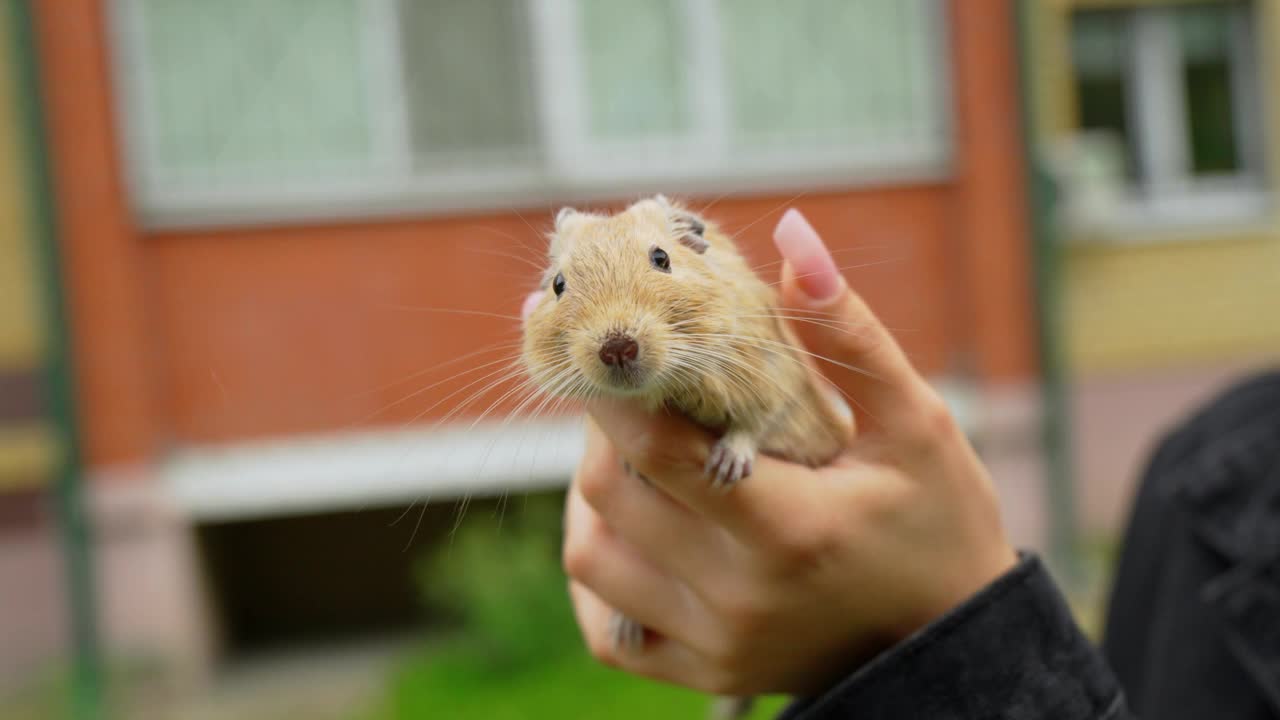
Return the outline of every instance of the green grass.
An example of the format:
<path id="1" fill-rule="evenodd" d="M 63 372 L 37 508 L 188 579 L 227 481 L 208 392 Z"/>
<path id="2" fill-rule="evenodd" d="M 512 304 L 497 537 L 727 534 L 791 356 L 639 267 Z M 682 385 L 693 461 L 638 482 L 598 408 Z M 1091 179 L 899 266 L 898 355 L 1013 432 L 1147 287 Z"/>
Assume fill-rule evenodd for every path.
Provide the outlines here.
<path id="1" fill-rule="evenodd" d="M 572 720 L 682 718 L 698 720 L 707 716 L 710 697 L 682 688 L 644 680 L 599 665 L 584 653 L 568 653 L 498 676 L 454 658 L 450 649 L 440 648 L 407 659 L 389 681 L 387 693 L 376 706 L 356 720 L 406 720 L 418 718 L 436 720 Z M 759 701 L 751 718 L 774 718 L 785 702 L 785 698 L 770 698 Z"/>
<path id="2" fill-rule="evenodd" d="M 712 698 L 686 689 L 638 678 L 600 665 L 586 653 L 569 604 L 565 578 L 558 563 L 562 496 L 555 495 L 530 501 L 501 526 L 481 512 L 470 516 L 449 543 L 423 560 L 416 576 L 425 604 L 437 614 L 453 619 L 446 641 L 424 646 L 403 660 L 389 678 L 383 695 L 355 720 L 495 720 L 681 718 L 700 719 L 706 717 Z M 769 698 L 760 702 L 751 718 L 774 717 L 786 699 Z"/>

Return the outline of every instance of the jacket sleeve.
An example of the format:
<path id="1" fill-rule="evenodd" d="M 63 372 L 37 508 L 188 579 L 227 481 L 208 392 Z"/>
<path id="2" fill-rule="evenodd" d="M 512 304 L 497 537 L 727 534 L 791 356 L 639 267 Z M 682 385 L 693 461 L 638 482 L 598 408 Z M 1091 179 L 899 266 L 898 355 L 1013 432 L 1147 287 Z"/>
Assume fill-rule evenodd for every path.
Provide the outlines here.
<path id="1" fill-rule="evenodd" d="M 1112 671 L 1075 623 L 1058 589 L 1036 555 L 1023 554 L 1015 567 L 954 610 L 866 664 L 820 697 L 800 700 L 782 712 L 785 720 L 841 720 L 857 718 L 956 720 L 985 719 L 1134 720 Z"/>

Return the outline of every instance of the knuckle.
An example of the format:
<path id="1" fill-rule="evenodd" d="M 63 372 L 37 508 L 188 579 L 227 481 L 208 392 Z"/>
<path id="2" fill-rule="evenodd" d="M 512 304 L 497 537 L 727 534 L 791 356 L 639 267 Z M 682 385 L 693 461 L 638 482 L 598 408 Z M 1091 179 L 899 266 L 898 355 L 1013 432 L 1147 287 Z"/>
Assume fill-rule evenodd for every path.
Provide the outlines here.
<path id="1" fill-rule="evenodd" d="M 562 563 L 565 573 L 570 577 L 583 583 L 588 584 L 594 572 L 594 557 L 593 548 L 595 544 L 590 536 L 589 532 L 573 532 L 565 541 L 562 551 Z"/>
<path id="2" fill-rule="evenodd" d="M 656 450 L 660 449 L 661 445 L 656 433 L 650 426 L 639 430 L 626 439 L 627 455 L 638 460 L 651 458 Z"/>
<path id="3" fill-rule="evenodd" d="M 768 623 L 770 614 L 766 605 L 757 598 L 755 593 L 744 593 L 723 602 L 719 610 L 725 633 L 722 644 L 717 653 L 723 664 L 730 665 L 741 656 L 750 639 L 760 633 Z"/>
<path id="4" fill-rule="evenodd" d="M 922 412 L 922 420 L 926 434 L 934 438 L 945 438 L 953 435 L 958 429 L 958 425 L 947 403 L 936 393 L 931 392 L 928 399 L 925 403 Z"/>
<path id="5" fill-rule="evenodd" d="M 959 432 L 959 426 L 947 403 L 935 392 L 929 390 L 921 401 L 908 437 L 911 454 L 918 456 L 928 456 L 953 439 Z"/>
<path id="6" fill-rule="evenodd" d="M 586 502 L 594 508 L 599 509 L 605 506 L 612 492 L 613 484 L 613 469 L 597 458 L 592 458 L 584 462 L 577 481 L 579 491 Z"/>
<path id="7" fill-rule="evenodd" d="M 791 576 L 807 573 L 823 563 L 826 558 L 833 554 L 837 540 L 826 522 L 818 518 L 811 518 L 805 522 L 779 532 L 775 541 L 774 553 L 777 569 L 782 576 Z"/>
<path id="8" fill-rule="evenodd" d="M 594 632 L 588 637 L 587 646 L 589 652 L 595 660 L 609 667 L 616 668 L 621 668 L 620 660 L 615 651 L 607 632 Z"/>
<path id="9" fill-rule="evenodd" d="M 691 461 L 687 443 L 657 429 L 651 428 L 636 434 L 632 440 L 634 453 L 631 457 L 635 466 L 643 475 L 660 477 L 692 467 L 696 464 Z"/>
<path id="10" fill-rule="evenodd" d="M 701 683 L 701 690 L 709 694 L 723 696 L 736 696 L 750 694 L 746 687 L 741 674 L 728 667 L 717 667 L 707 671 Z"/>
<path id="11" fill-rule="evenodd" d="M 862 488 L 856 495 L 856 505 L 857 509 L 855 519 L 861 527 L 875 529 L 893 526 L 895 520 L 901 513 L 904 498 L 897 491 L 883 484 Z"/>
<path id="12" fill-rule="evenodd" d="M 584 475 L 601 476 L 609 476 L 616 472 L 620 462 L 617 452 L 610 446 L 602 444 L 589 450 L 583 462 L 582 471 Z"/>

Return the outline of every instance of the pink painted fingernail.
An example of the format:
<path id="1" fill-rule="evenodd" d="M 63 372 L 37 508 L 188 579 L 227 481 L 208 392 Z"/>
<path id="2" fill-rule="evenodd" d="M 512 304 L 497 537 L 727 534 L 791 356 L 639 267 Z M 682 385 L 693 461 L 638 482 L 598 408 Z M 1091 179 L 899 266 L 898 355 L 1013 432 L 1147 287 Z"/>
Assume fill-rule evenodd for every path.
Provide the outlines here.
<path id="1" fill-rule="evenodd" d="M 545 293 L 545 291 L 537 291 L 527 296 L 522 305 L 521 313 L 522 321 L 527 320 L 530 315 Z"/>
<path id="2" fill-rule="evenodd" d="M 774 232 L 774 241 L 783 258 L 788 261 L 795 273 L 797 283 L 802 291 L 815 301 L 825 301 L 834 298 L 842 289 L 843 281 L 833 259 L 821 238 L 799 211 L 795 209 L 789 209 L 780 220 Z"/>

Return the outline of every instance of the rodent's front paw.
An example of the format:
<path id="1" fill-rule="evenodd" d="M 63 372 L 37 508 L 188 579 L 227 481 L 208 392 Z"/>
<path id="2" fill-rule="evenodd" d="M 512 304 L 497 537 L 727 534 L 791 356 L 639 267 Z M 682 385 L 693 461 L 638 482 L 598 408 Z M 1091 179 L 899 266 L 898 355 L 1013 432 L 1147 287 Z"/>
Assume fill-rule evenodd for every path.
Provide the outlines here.
<path id="1" fill-rule="evenodd" d="M 614 611 L 610 619 L 608 631 L 613 649 L 617 652 L 633 653 L 641 649 L 644 643 L 644 626 L 620 612 Z"/>
<path id="2" fill-rule="evenodd" d="M 750 435 L 740 432 L 730 432 L 721 438 L 713 447 L 703 470 L 712 483 L 713 487 L 726 490 L 750 475 L 756 452 L 756 443 Z"/>

